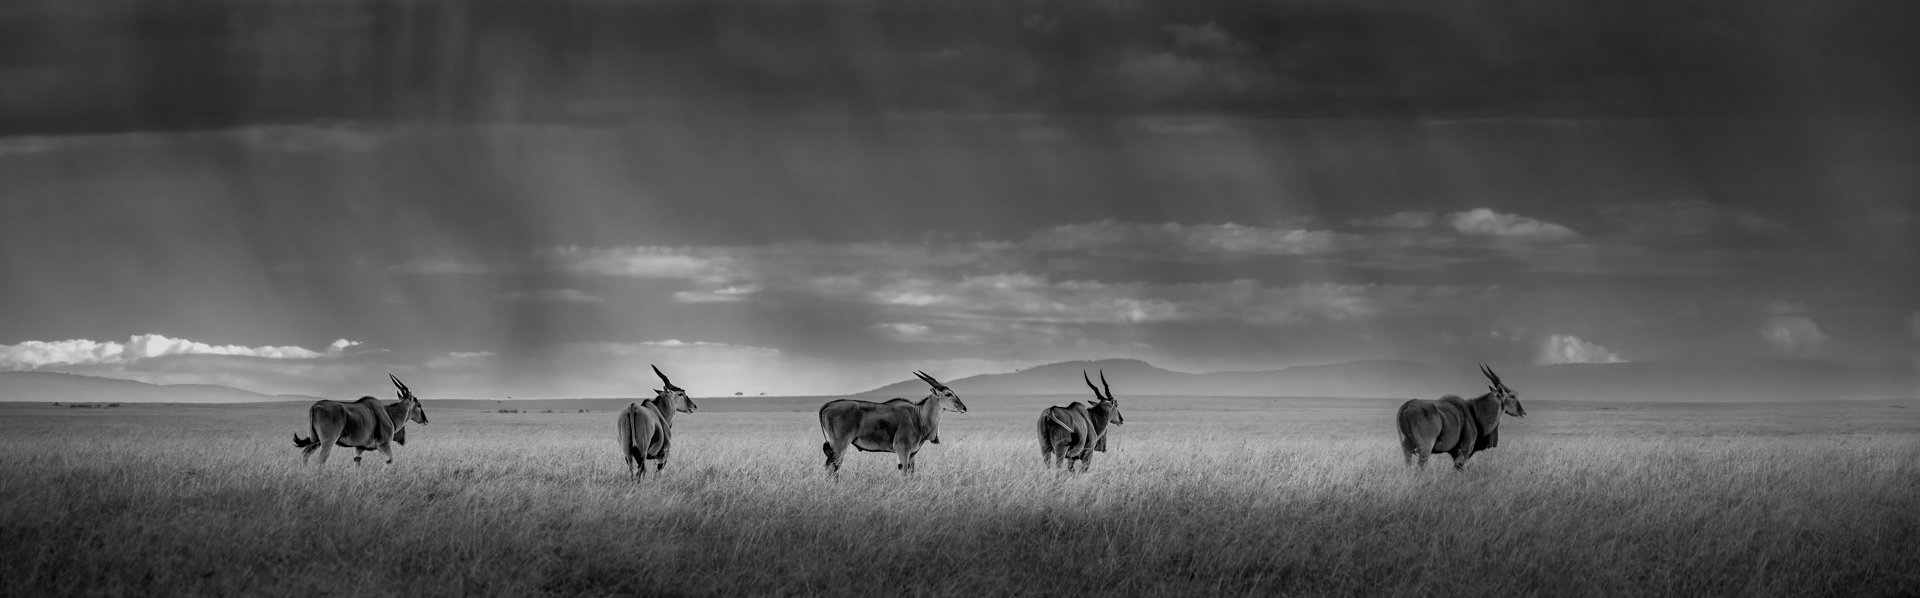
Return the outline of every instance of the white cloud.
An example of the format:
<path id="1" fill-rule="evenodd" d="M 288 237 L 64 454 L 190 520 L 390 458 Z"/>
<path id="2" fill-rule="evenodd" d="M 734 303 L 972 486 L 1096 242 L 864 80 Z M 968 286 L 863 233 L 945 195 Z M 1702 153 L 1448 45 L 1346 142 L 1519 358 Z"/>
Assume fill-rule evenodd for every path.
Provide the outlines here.
<path id="1" fill-rule="evenodd" d="M 462 275 L 483 274 L 508 269 L 504 266 L 452 259 L 434 258 L 411 261 L 393 266 L 391 270 L 397 272 L 415 274 L 456 275 Z"/>
<path id="2" fill-rule="evenodd" d="M 745 351 L 771 353 L 779 353 L 778 349 L 702 341 L 684 341 L 677 339 L 669 339 L 662 341 L 647 341 L 630 344 L 646 347 L 684 348 L 707 349 L 717 349 L 737 351 Z M 609 346 L 620 346 L 625 344 L 614 343 L 602 345 Z"/>
<path id="3" fill-rule="evenodd" d="M 1030 248 L 1054 251 L 1079 251 L 1099 255 L 1134 258 L 1151 258 L 1175 261 L 1213 260 L 1225 258 L 1256 256 L 1297 256 L 1326 254 L 1359 246 L 1361 239 L 1355 234 L 1302 228 L 1246 226 L 1232 223 L 1187 225 L 1175 223 L 1145 224 L 1121 223 L 1110 221 L 1058 226 L 1036 234 L 1025 244 Z"/>
<path id="4" fill-rule="evenodd" d="M 1582 364 L 1595 363 L 1602 364 L 1619 363 L 1627 361 L 1617 353 L 1601 345 L 1570 335 L 1555 334 L 1547 337 L 1540 345 L 1535 362 L 1542 365 L 1563 364 Z"/>
<path id="5" fill-rule="evenodd" d="M 746 285 L 735 285 L 704 291 L 687 291 L 677 292 L 673 295 L 676 300 L 685 303 L 735 303 L 744 301 L 760 290 L 758 286 Z"/>
<path id="6" fill-rule="evenodd" d="M 1760 307 L 1763 314 L 1776 317 L 1801 316 L 1808 314 L 1808 309 L 1805 304 L 1801 302 L 1781 300 L 1775 300 L 1767 302 Z"/>
<path id="7" fill-rule="evenodd" d="M 922 323 L 904 322 L 885 322 L 871 326 L 884 338 L 899 342 L 975 346 L 996 342 L 1008 341 L 1013 336 L 1006 333 L 1017 331 L 1022 325 L 988 321 L 968 321 L 963 320 Z"/>
<path id="8" fill-rule="evenodd" d="M 394 269 L 417 274 L 462 274 L 521 270 L 604 276 L 678 280 L 695 283 L 699 288 L 676 291 L 675 299 L 684 303 L 744 302 L 764 290 L 782 290 L 818 286 L 818 280 L 869 286 L 877 278 L 919 277 L 935 271 L 951 276 L 995 275 L 1002 272 L 1090 269 L 1115 262 L 1138 261 L 1225 264 L 1255 259 L 1331 260 L 1377 268 L 1416 268 L 1470 263 L 1496 251 L 1529 262 L 1550 263 L 1537 245 L 1521 250 L 1499 241 L 1573 239 L 1579 234 L 1561 226 L 1518 215 L 1479 209 L 1442 216 L 1426 212 L 1403 212 L 1377 219 L 1352 221 L 1358 230 L 1318 229 L 1306 221 L 1274 223 L 1270 225 L 1157 223 L 1103 221 L 1052 226 L 1011 241 L 989 240 L 858 243 L 782 243 L 748 246 L 685 246 L 557 247 L 540 250 L 527 258 L 489 263 L 452 260 L 419 260 Z M 582 299 L 578 295 L 527 295 L 526 299 Z"/>
<path id="9" fill-rule="evenodd" d="M 1279 325 L 1313 321 L 1352 321 L 1400 313 L 1424 313 L 1484 292 L 1476 287 L 1326 283 L 1307 283 L 1276 287 L 1248 279 L 1217 283 L 1160 284 L 1141 282 L 1114 283 L 1078 280 L 1056 281 L 1044 276 L 1013 273 L 951 279 L 935 277 L 901 277 L 888 280 L 823 284 L 815 288 L 825 296 L 851 302 L 870 304 L 923 318 L 937 318 L 1056 324 L 1141 324 L 1145 323 L 1237 320 L 1259 325 Z"/>
<path id="10" fill-rule="evenodd" d="M 131 336 L 126 343 L 83 339 L 48 341 L 27 341 L 12 345 L 0 345 L 0 369 L 21 370 L 49 367 L 131 363 L 146 359 L 174 355 L 210 355 L 248 357 L 268 359 L 313 359 L 340 355 L 361 343 L 344 339 L 336 340 L 321 352 L 296 346 L 266 346 L 216 345 L 152 334 Z"/>
<path id="11" fill-rule="evenodd" d="M 1772 316 L 1762 326 L 1761 335 L 1769 344 L 1786 353 L 1803 356 L 1816 354 L 1832 340 L 1825 334 L 1811 317 L 1800 315 L 1795 316 Z"/>
<path id="12" fill-rule="evenodd" d="M 497 353 L 490 351 L 454 351 L 431 359 L 424 365 L 429 369 L 440 369 L 477 367 L 490 363 L 498 357 Z"/>
<path id="13" fill-rule="evenodd" d="M 908 323 L 881 323 L 874 326 L 904 338 L 913 339 L 923 338 L 931 332 L 931 327 L 922 324 Z"/>
<path id="14" fill-rule="evenodd" d="M 1809 356 L 1817 353 L 1831 342 L 1831 337 L 1827 336 L 1813 319 L 1804 303 L 1795 301 L 1775 300 L 1763 304 L 1760 310 L 1763 316 L 1760 334 L 1763 339 L 1778 350 L 1795 356 Z"/>
<path id="15" fill-rule="evenodd" d="M 543 250 L 537 256 L 550 260 L 565 270 L 580 274 L 648 278 L 678 279 L 719 282 L 738 276 L 738 263 L 722 248 L 686 248 L 642 246 L 607 248 L 589 248 L 568 246 Z"/>
<path id="16" fill-rule="evenodd" d="M 1448 222 L 1455 230 L 1465 234 L 1540 241 L 1554 241 L 1571 239 L 1580 236 L 1577 232 L 1563 226 L 1515 214 L 1498 213 L 1486 208 L 1478 208 L 1449 215 Z"/>
<path id="17" fill-rule="evenodd" d="M 598 303 L 606 301 L 602 297 L 576 289 L 550 289 L 544 290 L 510 292 L 498 296 L 499 298 L 512 301 L 535 303 Z"/>

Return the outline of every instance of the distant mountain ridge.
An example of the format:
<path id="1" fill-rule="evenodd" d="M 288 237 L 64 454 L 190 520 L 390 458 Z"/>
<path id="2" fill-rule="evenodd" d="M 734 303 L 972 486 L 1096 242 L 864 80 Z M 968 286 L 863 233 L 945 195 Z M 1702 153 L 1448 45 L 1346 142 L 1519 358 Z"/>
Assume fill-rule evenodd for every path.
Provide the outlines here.
<path id="1" fill-rule="evenodd" d="M 1913 365 L 1895 364 L 1874 368 L 1801 360 L 1778 359 L 1632 363 L 1500 366 L 1497 373 L 1526 400 L 1725 402 L 1739 401 L 1768 402 L 1864 399 L 1920 399 L 1920 374 Z M 1440 364 L 1401 360 L 1373 360 L 1261 370 L 1192 373 L 1167 370 L 1135 358 L 1052 363 L 1001 374 L 988 374 L 943 381 L 962 395 L 1089 395 L 1079 373 L 1104 371 L 1118 398 L 1131 396 L 1314 397 L 1337 398 L 1432 398 L 1447 394 L 1470 395 L 1484 392 L 1485 383 L 1472 363 Z M 217 385 L 158 385 L 138 381 L 47 372 L 0 372 L 0 402 L 140 403 L 222 403 L 320 400 L 304 395 L 271 395 Z M 918 398 L 926 395 L 926 385 L 918 380 L 909 380 L 864 392 L 861 396 Z"/>
<path id="2" fill-rule="evenodd" d="M 0 401 L 18 402 L 107 403 L 224 403 L 319 400 L 314 397 L 299 395 L 270 395 L 218 385 L 159 385 L 130 380 L 47 372 L 0 372 Z"/>
<path id="3" fill-rule="evenodd" d="M 1909 399 L 1920 397 L 1920 378 L 1911 367 L 1864 368 L 1804 360 L 1743 360 L 1721 361 L 1506 366 L 1495 368 L 1504 381 L 1525 399 L 1607 401 L 1773 402 L 1842 399 Z M 1080 373 L 1104 370 L 1117 396 L 1235 396 L 1365 398 L 1432 398 L 1447 394 L 1470 395 L 1484 392 L 1486 384 L 1473 363 L 1443 365 L 1401 360 L 1372 360 L 1265 370 L 1194 373 L 1170 371 L 1133 358 L 1052 363 L 1009 373 L 973 376 L 944 382 L 961 395 L 1067 395 L 1088 393 Z M 924 397 L 925 384 L 911 379 L 860 394 L 893 397 Z"/>

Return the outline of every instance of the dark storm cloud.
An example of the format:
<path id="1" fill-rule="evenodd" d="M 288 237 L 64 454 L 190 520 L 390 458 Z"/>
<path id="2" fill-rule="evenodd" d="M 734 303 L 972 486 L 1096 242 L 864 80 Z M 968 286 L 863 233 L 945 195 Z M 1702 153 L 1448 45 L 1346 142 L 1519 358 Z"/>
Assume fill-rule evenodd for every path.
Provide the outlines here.
<path id="1" fill-rule="evenodd" d="M 595 0 L 390 2 L 67 2 L 40 0 L 0 8 L 0 133 L 48 133 L 223 127 L 333 119 L 428 122 L 619 120 L 637 111 L 725 109 L 750 112 L 806 110 L 1118 113 L 1177 111 L 1272 116 L 1648 116 L 1889 112 L 1905 115 L 1918 96 L 1911 76 L 1920 47 L 1906 29 L 1920 9 L 1901 3 L 1693 2 L 1214 2 L 616 2 Z"/>
<path id="2" fill-rule="evenodd" d="M 1897 4 L 1764 2 L 1047 2 L 339 1 L 29 2 L 0 4 L 0 343 L 163 335 L 217 346 L 322 348 L 344 336 L 366 352 L 303 361 L 194 354 L 91 366 L 156 380 L 191 381 L 195 371 L 272 388 L 319 392 L 390 369 L 461 394 L 626 394 L 649 383 L 648 361 L 750 390 L 838 392 L 920 368 L 948 377 L 1064 359 L 1133 355 L 1195 370 L 1434 355 L 1549 363 L 1753 355 L 1872 360 L 1913 352 L 1906 320 L 1920 304 L 1909 273 L 1920 250 L 1920 183 L 1913 7 Z"/>
<path id="3" fill-rule="evenodd" d="M 1618 326 L 1613 334 L 1650 335 L 1646 314 L 1686 312 L 1681 297 L 1735 303 L 1720 309 L 1747 313 L 1745 322 L 1724 323 L 1748 340 L 1723 346 L 1775 347 L 1790 355 L 1813 354 L 1826 345 L 1806 305 L 1781 314 L 1778 301 L 1741 304 L 1743 295 L 1795 297 L 1823 279 L 1815 265 L 1834 263 L 1836 254 L 1778 235 L 1780 226 L 1740 210 L 1699 202 L 1610 205 L 1590 212 L 1586 231 L 1526 216 L 1479 208 L 1449 213 L 1402 212 L 1333 226 L 1307 220 L 1269 225 L 1090 222 L 1039 229 L 1019 239 L 846 244 L 794 243 L 742 246 L 559 247 L 487 264 L 405 264 L 400 270 L 425 276 L 533 269 L 591 279 L 641 278 L 682 305 L 707 305 L 744 313 L 768 310 L 815 315 L 835 313 L 843 340 L 809 343 L 812 352 L 860 360 L 898 349 L 898 343 L 943 347 L 951 354 L 982 356 L 1088 350 L 1131 351 L 1190 344 L 1185 339 L 1275 334 L 1340 326 L 1395 330 L 1371 345 L 1374 351 L 1422 351 L 1460 342 L 1459 327 L 1519 326 L 1494 345 L 1519 344 L 1521 358 L 1555 362 L 1621 360 L 1617 350 L 1551 327 Z M 1731 247 L 1699 240 L 1762 233 L 1750 244 Z M 1629 341 L 1644 356 L 1662 351 Z M 1127 326 L 1156 330 L 1149 340 Z"/>

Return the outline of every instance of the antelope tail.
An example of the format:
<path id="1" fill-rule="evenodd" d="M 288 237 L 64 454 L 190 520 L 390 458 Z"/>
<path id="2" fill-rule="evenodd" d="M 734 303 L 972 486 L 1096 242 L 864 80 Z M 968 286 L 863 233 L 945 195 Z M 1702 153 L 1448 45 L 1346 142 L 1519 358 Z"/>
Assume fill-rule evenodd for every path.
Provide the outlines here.
<path id="1" fill-rule="evenodd" d="M 1049 410 L 1047 414 L 1050 420 L 1071 432 L 1075 429 L 1065 421 L 1055 412 Z"/>
<path id="2" fill-rule="evenodd" d="M 293 439 L 296 448 L 305 448 L 318 442 L 319 436 L 316 428 L 313 425 L 314 418 L 312 414 L 321 408 L 318 402 L 309 408 L 310 435 L 311 439 L 303 439 L 295 432 Z"/>

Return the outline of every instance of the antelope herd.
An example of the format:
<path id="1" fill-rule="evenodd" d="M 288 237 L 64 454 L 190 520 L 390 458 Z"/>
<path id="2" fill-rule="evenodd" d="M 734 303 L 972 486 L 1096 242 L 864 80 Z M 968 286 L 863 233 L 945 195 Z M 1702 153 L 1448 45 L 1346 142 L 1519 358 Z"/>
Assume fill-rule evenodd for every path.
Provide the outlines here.
<path id="1" fill-rule="evenodd" d="M 826 402 L 818 412 L 827 472 L 837 474 L 849 446 L 864 452 L 894 453 L 899 471 L 912 473 L 916 455 L 926 443 L 940 444 L 939 424 L 943 410 L 966 414 L 967 406 L 953 390 L 922 371 L 913 374 L 929 386 L 931 394 L 917 402 L 898 398 L 883 402 L 842 399 Z M 1489 392 L 1468 400 L 1451 394 L 1435 400 L 1412 399 L 1401 405 L 1396 415 L 1401 447 L 1407 465 L 1425 466 L 1431 454 L 1449 454 L 1459 470 L 1474 453 L 1497 447 L 1500 416 L 1525 417 L 1518 395 L 1483 363 L 1479 369 L 1489 382 Z M 294 442 L 307 460 L 317 450 L 324 465 L 333 446 L 355 448 L 357 465 L 363 452 L 377 450 L 392 464 L 392 444 L 405 444 L 404 428 L 409 421 L 427 425 L 426 413 L 419 400 L 399 378 L 389 374 L 399 400 L 385 405 L 370 395 L 353 402 L 319 400 L 309 408 L 310 439 L 294 434 Z M 1095 396 L 1090 405 L 1079 402 L 1043 409 L 1036 425 L 1044 466 L 1088 471 L 1094 452 L 1106 452 L 1109 426 L 1125 422 L 1102 370 L 1098 387 L 1083 370 L 1083 379 Z M 637 480 L 645 476 L 647 460 L 655 461 L 655 472 L 663 470 L 671 448 L 674 413 L 694 413 L 698 406 L 655 365 L 652 369 L 662 382 L 654 398 L 628 405 L 617 418 L 617 439 L 630 472 Z"/>

